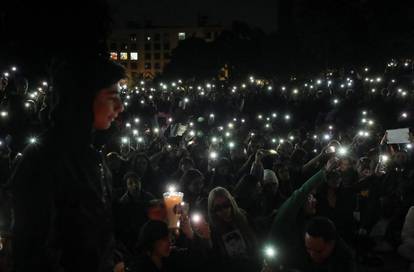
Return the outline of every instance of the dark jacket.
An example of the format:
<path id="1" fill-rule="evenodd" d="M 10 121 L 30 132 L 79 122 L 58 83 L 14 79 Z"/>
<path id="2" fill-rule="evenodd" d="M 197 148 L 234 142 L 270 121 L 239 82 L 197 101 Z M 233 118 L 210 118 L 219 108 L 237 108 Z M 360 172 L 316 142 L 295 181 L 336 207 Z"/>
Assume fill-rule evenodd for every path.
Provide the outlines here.
<path id="1" fill-rule="evenodd" d="M 111 191 L 110 178 L 110 172 L 103 162 L 101 155 L 92 147 L 80 153 L 67 151 L 53 141 L 54 137 L 49 134 L 44 137 L 38 145 L 34 145 L 25 150 L 23 157 L 12 178 L 11 183 L 15 220 L 14 231 L 14 260 L 16 271 L 58 271 L 63 268 L 67 271 L 110 271 L 113 265 L 112 256 L 114 241 L 112 233 Z"/>
<path id="2" fill-rule="evenodd" d="M 50 127 L 45 135 L 39 138 L 38 143 L 30 146 L 25 150 L 22 158 L 12 176 L 10 186 L 12 193 L 15 222 L 13 231 L 14 239 L 14 261 L 15 271 L 86 271 L 90 272 L 113 271 L 114 242 L 112 220 L 112 196 L 110 172 L 101 155 L 92 145 L 97 140 L 98 132 L 93 133 L 94 114 L 93 109 L 94 99 L 100 90 L 117 82 L 124 77 L 124 69 L 105 58 L 90 57 L 86 60 L 74 60 L 63 64 L 56 69 L 53 78 L 54 97 L 57 103 L 52 107 Z"/>

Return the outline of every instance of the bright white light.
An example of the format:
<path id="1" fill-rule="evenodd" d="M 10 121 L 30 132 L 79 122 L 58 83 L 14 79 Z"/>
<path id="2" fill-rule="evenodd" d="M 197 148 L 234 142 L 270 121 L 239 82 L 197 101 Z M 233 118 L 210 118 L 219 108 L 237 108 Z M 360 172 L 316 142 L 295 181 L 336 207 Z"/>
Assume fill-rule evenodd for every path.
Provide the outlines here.
<path id="1" fill-rule="evenodd" d="M 316 153 L 319 151 L 317 149 L 313 149 L 313 152 Z"/>
<path id="2" fill-rule="evenodd" d="M 270 124 L 267 123 L 265 126 L 266 128 L 270 128 Z"/>
<path id="3" fill-rule="evenodd" d="M 138 130 L 134 129 L 133 131 L 133 135 L 138 135 Z"/>
<path id="4" fill-rule="evenodd" d="M 139 143 L 143 142 L 143 138 L 142 137 L 138 137 L 137 140 Z"/>
<path id="5" fill-rule="evenodd" d="M 338 99 L 334 99 L 333 102 L 334 104 L 338 104 L 339 102 L 339 100 Z"/>
<path id="6" fill-rule="evenodd" d="M 13 71 L 17 71 L 17 67 L 14 66 L 10 69 Z"/>
<path id="7" fill-rule="evenodd" d="M 269 91 L 273 89 L 273 87 L 272 86 L 268 86 L 268 88 L 267 88 Z"/>
<path id="8" fill-rule="evenodd" d="M 272 113 L 272 117 L 275 118 L 277 117 L 277 114 L 276 113 Z"/>
<path id="9" fill-rule="evenodd" d="M 386 155 L 381 155 L 381 162 L 386 163 L 389 159 L 390 158 Z"/>
<path id="10" fill-rule="evenodd" d="M 135 118 L 134 121 L 135 123 L 139 123 L 140 121 L 140 119 L 139 118 Z"/>
<path id="11" fill-rule="evenodd" d="M 285 85 L 284 87 L 283 85 L 281 88 L 282 91 L 285 91 L 286 89 Z"/>
<path id="12" fill-rule="evenodd" d="M 260 120 L 264 117 L 262 115 L 258 115 L 258 119 Z"/>
<path id="13" fill-rule="evenodd" d="M 211 153 L 210 151 L 209 157 L 214 160 L 217 159 L 218 155 L 218 153 L 214 151 L 212 151 Z"/>
<path id="14" fill-rule="evenodd" d="M 269 246 L 268 245 L 265 249 L 265 253 L 266 257 L 270 258 L 274 258 L 277 254 L 277 252 L 273 247 Z"/>
<path id="15" fill-rule="evenodd" d="M 169 185 L 167 188 L 168 192 L 176 192 L 177 189 L 175 185 Z"/>
<path id="16" fill-rule="evenodd" d="M 230 137 L 232 135 L 228 132 L 226 132 L 225 135 L 226 137 Z"/>
<path id="17" fill-rule="evenodd" d="M 362 123 L 366 123 L 368 121 L 364 118 L 362 118 L 361 121 Z"/>
<path id="18" fill-rule="evenodd" d="M 212 143 L 216 143 L 218 141 L 217 137 L 212 137 Z"/>
<path id="19" fill-rule="evenodd" d="M 286 114 L 288 115 L 285 115 L 285 119 L 288 120 L 290 119 L 290 115 Z"/>
<path id="20" fill-rule="evenodd" d="M 408 116 L 409 115 L 405 112 L 404 111 L 401 115 L 402 118 L 407 118 Z"/>
<path id="21" fill-rule="evenodd" d="M 193 214 L 191 218 L 192 222 L 196 224 L 200 223 L 201 221 L 201 215 L 196 213 L 197 214 Z"/>
<path id="22" fill-rule="evenodd" d="M 230 149 L 233 149 L 235 147 L 235 143 L 233 142 L 229 142 L 228 146 L 229 146 Z"/>
<path id="23" fill-rule="evenodd" d="M 31 137 L 29 140 L 30 144 L 35 144 L 37 142 L 37 138 L 35 137 Z"/>
<path id="24" fill-rule="evenodd" d="M 318 85 L 322 83 L 322 80 L 318 79 L 316 82 Z"/>
<path id="25" fill-rule="evenodd" d="M 317 135 L 313 135 L 313 139 L 317 139 L 319 137 Z"/>
<path id="26" fill-rule="evenodd" d="M 363 111 L 362 114 L 365 115 L 368 113 L 365 111 Z"/>
<path id="27" fill-rule="evenodd" d="M 372 91 L 370 92 L 375 93 L 376 91 L 376 89 L 374 88 L 370 90 Z"/>
<path id="28" fill-rule="evenodd" d="M 4 72 L 4 76 L 7 77 L 9 76 L 9 73 L 8 72 Z"/>
<path id="29" fill-rule="evenodd" d="M 272 138 L 272 143 L 276 143 L 276 139 L 274 138 Z"/>
<path id="30" fill-rule="evenodd" d="M 7 117 L 8 116 L 8 112 L 6 111 L 1 111 L 0 114 L 1 117 Z"/>
<path id="31" fill-rule="evenodd" d="M 30 107 L 30 103 L 27 102 L 24 104 L 26 108 L 29 108 Z"/>
<path id="32" fill-rule="evenodd" d="M 122 136 L 121 141 L 123 144 L 127 144 L 128 142 L 128 138 L 127 137 L 123 137 Z"/>
<path id="33" fill-rule="evenodd" d="M 154 128 L 153 131 L 155 133 L 159 133 L 159 129 L 158 128 Z"/>
<path id="34" fill-rule="evenodd" d="M 383 80 L 379 77 L 377 77 L 376 80 L 377 82 L 381 82 Z"/>
<path id="35" fill-rule="evenodd" d="M 298 94 L 298 89 L 294 89 L 293 92 L 293 94 Z"/>
<path id="36" fill-rule="evenodd" d="M 374 121 L 373 120 L 369 120 L 368 123 L 371 127 L 374 123 Z"/>
<path id="37" fill-rule="evenodd" d="M 234 124 L 232 123 L 228 123 L 228 128 L 232 129 L 233 127 L 234 129 Z"/>
<path id="38" fill-rule="evenodd" d="M 290 136 L 289 138 L 292 142 L 294 140 L 294 136 Z"/>
<path id="39" fill-rule="evenodd" d="M 330 129 L 328 130 L 333 130 L 333 126 L 330 125 L 328 128 Z"/>
<path id="40" fill-rule="evenodd" d="M 193 127 L 194 125 L 193 121 L 192 123 L 191 121 L 189 124 L 190 127 Z"/>
<path id="41" fill-rule="evenodd" d="M 281 143 L 284 143 L 285 140 L 282 138 L 278 141 Z"/>
<path id="42" fill-rule="evenodd" d="M 168 118 L 168 122 L 171 123 L 173 122 L 173 119 L 172 118 Z"/>
<path id="43" fill-rule="evenodd" d="M 184 102 L 187 103 L 189 102 L 189 100 L 186 96 L 186 98 L 184 98 Z"/>
<path id="44" fill-rule="evenodd" d="M 369 68 L 367 66 L 364 70 L 366 71 L 364 72 L 368 72 L 369 70 Z"/>
<path id="45" fill-rule="evenodd" d="M 323 140 L 328 140 L 332 137 L 328 134 L 324 134 L 323 138 L 325 139 Z"/>
<path id="46" fill-rule="evenodd" d="M 194 137 L 196 134 L 194 130 L 191 130 L 189 133 L 190 136 Z"/>
<path id="47" fill-rule="evenodd" d="M 209 116 L 210 118 L 214 118 L 215 116 L 212 112 Z"/>
<path id="48" fill-rule="evenodd" d="M 245 123 L 245 119 L 241 119 L 241 123 Z"/>
<path id="49" fill-rule="evenodd" d="M 412 149 L 412 144 L 407 144 L 406 147 L 408 149 Z"/>
<path id="50" fill-rule="evenodd" d="M 126 127 L 129 128 L 131 128 L 131 124 L 130 123 L 126 123 Z"/>
<path id="51" fill-rule="evenodd" d="M 348 151 L 347 148 L 343 147 L 340 147 L 338 150 L 338 154 L 342 156 L 343 156 L 347 155 Z"/>

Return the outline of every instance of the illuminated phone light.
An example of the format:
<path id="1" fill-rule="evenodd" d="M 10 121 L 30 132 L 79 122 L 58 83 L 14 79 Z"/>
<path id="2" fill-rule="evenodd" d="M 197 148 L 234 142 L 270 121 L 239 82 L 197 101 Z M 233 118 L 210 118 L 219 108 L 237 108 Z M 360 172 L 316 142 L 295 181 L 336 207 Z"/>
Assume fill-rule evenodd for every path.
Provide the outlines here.
<path id="1" fill-rule="evenodd" d="M 209 157 L 214 160 L 218 158 L 218 153 L 214 151 L 212 151 L 211 153 L 210 151 Z"/>

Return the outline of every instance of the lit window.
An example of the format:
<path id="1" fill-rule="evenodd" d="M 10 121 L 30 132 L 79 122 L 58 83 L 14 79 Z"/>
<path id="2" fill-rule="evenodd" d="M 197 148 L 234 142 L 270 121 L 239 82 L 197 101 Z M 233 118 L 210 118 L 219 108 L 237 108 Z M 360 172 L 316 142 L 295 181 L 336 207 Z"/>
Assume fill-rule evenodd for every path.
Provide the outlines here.
<path id="1" fill-rule="evenodd" d="M 118 53 L 116 52 L 111 52 L 110 54 L 110 58 L 113 60 L 118 60 Z"/>
<path id="2" fill-rule="evenodd" d="M 178 39 L 181 40 L 185 40 L 186 38 L 186 33 L 184 32 L 179 32 L 178 35 Z"/>
<path id="3" fill-rule="evenodd" d="M 138 60 L 138 52 L 131 52 L 130 55 L 130 59 L 132 60 L 136 60 L 134 61 Z"/>
<path id="4" fill-rule="evenodd" d="M 120 55 L 120 59 L 123 60 L 128 60 L 128 53 L 126 52 L 121 52 Z"/>

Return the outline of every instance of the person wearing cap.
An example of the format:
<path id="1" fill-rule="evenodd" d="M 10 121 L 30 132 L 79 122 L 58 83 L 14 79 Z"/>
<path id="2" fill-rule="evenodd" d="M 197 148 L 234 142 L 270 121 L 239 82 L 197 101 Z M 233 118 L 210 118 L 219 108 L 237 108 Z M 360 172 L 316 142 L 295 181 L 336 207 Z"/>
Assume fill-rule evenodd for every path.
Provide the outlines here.
<path id="1" fill-rule="evenodd" d="M 114 237 L 113 239 L 111 176 L 101 154 L 94 145 L 96 138 L 100 131 L 106 131 L 124 109 L 120 96 L 119 81 L 127 76 L 123 67 L 103 57 L 91 57 L 86 60 L 70 60 L 57 67 L 53 76 L 53 90 L 56 102 L 51 113 L 51 124 L 45 134 L 38 138 L 37 143 L 29 145 L 23 152 L 23 156 L 11 178 L 10 186 L 13 198 L 14 224 L 13 233 L 14 237 L 13 254 L 14 271 L 66 271 L 113 271 Z"/>

